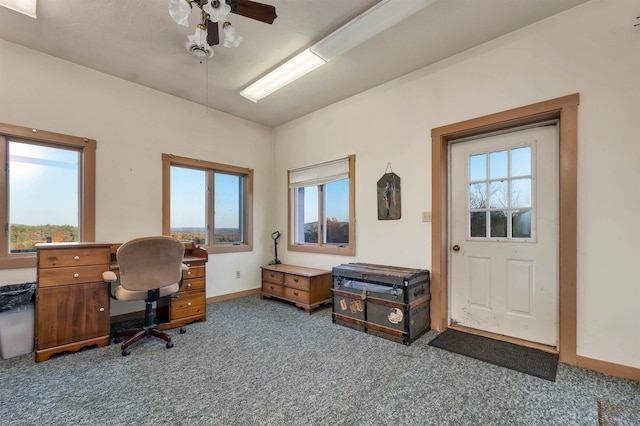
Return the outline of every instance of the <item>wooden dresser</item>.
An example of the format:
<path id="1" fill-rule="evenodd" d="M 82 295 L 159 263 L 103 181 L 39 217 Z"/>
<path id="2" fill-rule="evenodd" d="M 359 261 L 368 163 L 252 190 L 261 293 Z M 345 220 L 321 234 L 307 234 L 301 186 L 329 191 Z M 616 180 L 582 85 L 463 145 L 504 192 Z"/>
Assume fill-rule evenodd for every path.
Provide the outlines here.
<path id="1" fill-rule="evenodd" d="M 183 262 L 189 267 L 189 270 L 183 274 L 183 283 L 176 297 L 167 297 L 159 299 L 157 303 L 156 315 L 156 319 L 158 323 L 158 329 L 162 330 L 171 328 L 182 327 L 197 320 L 206 321 L 206 267 L 205 263 L 209 260 L 207 251 L 191 242 L 185 243 L 185 253 Z"/>
<path id="2" fill-rule="evenodd" d="M 109 344 L 110 334 L 110 305 L 108 284 L 103 281 L 101 274 L 109 269 L 110 257 L 110 243 L 50 243 L 36 245 L 37 255 L 37 275 L 38 283 L 36 291 L 35 314 L 35 354 L 36 362 L 48 360 L 53 354 L 69 351 L 73 352 L 89 346 L 105 346 Z"/>
<path id="3" fill-rule="evenodd" d="M 262 287 L 260 295 L 261 298 L 269 298 L 274 297 L 294 303 L 298 307 L 303 308 L 309 315 L 322 304 L 331 303 L 331 271 L 283 264 L 262 266 Z"/>

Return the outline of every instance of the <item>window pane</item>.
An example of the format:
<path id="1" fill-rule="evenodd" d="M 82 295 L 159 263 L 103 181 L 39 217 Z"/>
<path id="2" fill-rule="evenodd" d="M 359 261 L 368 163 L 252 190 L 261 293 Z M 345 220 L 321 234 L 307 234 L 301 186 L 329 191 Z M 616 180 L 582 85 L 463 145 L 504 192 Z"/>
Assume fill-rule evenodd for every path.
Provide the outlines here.
<path id="1" fill-rule="evenodd" d="M 304 187 L 299 189 L 298 206 L 301 219 L 301 224 L 303 224 L 303 230 L 302 235 L 297 236 L 302 243 L 318 243 L 318 186 L 311 186 L 309 187 Z"/>
<path id="2" fill-rule="evenodd" d="M 326 243 L 331 244 L 349 244 L 349 179 L 342 179 L 342 180 L 326 184 L 324 194 L 325 199 L 324 202 L 326 226 Z"/>
<path id="3" fill-rule="evenodd" d="M 512 238 L 531 238 L 531 210 L 516 210 L 512 212 Z"/>
<path id="4" fill-rule="evenodd" d="M 507 166 L 507 155 L 508 151 L 499 151 L 497 152 L 490 153 L 490 178 L 493 179 L 506 178 L 508 169 Z"/>
<path id="5" fill-rule="evenodd" d="M 469 156 L 469 181 L 475 181 L 486 180 L 486 154 L 480 154 L 480 155 Z"/>
<path id="6" fill-rule="evenodd" d="M 214 173 L 214 243 L 237 243 L 242 241 L 242 207 L 241 202 L 242 198 L 242 177 L 223 173 Z"/>
<path id="7" fill-rule="evenodd" d="M 511 194 L 512 200 L 512 207 L 531 207 L 531 179 L 527 178 L 528 179 L 516 179 L 512 180 L 512 190 Z"/>
<path id="8" fill-rule="evenodd" d="M 490 183 L 490 208 L 504 208 L 508 207 L 507 181 L 497 181 Z"/>
<path id="9" fill-rule="evenodd" d="M 170 219 L 170 228 L 171 236 L 183 241 L 193 241 L 198 244 L 206 244 L 206 194 L 207 190 L 206 177 L 206 172 L 202 170 L 187 168 L 183 167 L 171 166 L 170 172 L 171 184 L 170 196 L 171 200 Z"/>
<path id="10" fill-rule="evenodd" d="M 79 242 L 78 232 L 80 204 L 79 192 L 80 158 L 79 151 L 59 148 L 47 147 L 33 144 L 10 141 L 8 145 L 9 167 L 8 177 L 9 205 L 9 236 L 10 242 L 9 253 L 34 252 L 33 245 L 39 242 Z"/>
<path id="11" fill-rule="evenodd" d="M 475 209 L 486 208 L 487 204 L 486 197 L 486 183 L 482 183 L 470 184 L 469 195 L 469 209 Z"/>
<path id="12" fill-rule="evenodd" d="M 526 176 L 531 175 L 531 147 L 525 147 L 511 150 L 511 176 Z"/>
<path id="13" fill-rule="evenodd" d="M 470 212 L 470 237 L 486 237 L 486 212 Z"/>
<path id="14" fill-rule="evenodd" d="M 498 237 L 507 237 L 507 215 L 506 211 L 490 211 L 491 223 L 491 237 L 495 238 Z"/>

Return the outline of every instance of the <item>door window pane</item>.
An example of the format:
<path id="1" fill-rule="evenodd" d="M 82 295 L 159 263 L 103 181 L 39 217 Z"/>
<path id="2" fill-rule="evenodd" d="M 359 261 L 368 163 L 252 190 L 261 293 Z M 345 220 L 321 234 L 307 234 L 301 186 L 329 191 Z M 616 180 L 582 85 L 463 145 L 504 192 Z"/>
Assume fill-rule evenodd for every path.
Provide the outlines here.
<path id="1" fill-rule="evenodd" d="M 496 181 L 490 183 L 490 208 L 504 208 L 508 207 L 507 181 Z"/>
<path id="2" fill-rule="evenodd" d="M 531 210 L 516 210 L 512 212 L 512 238 L 531 238 Z"/>
<path id="3" fill-rule="evenodd" d="M 512 197 L 511 206 L 515 208 L 526 207 L 531 207 L 531 181 L 530 177 L 525 179 L 516 179 L 512 180 L 512 184 L 511 197 Z"/>
<path id="4" fill-rule="evenodd" d="M 324 189 L 324 203 L 326 223 L 326 236 L 325 240 L 327 244 L 349 244 L 349 179 L 343 179 L 341 180 L 325 184 Z"/>
<path id="5" fill-rule="evenodd" d="M 483 212 L 470 212 L 470 237 L 486 237 L 486 216 L 487 216 L 486 212 L 482 211 Z"/>
<path id="6" fill-rule="evenodd" d="M 482 154 L 478 155 L 474 155 L 469 157 L 469 169 L 470 181 L 475 181 L 486 180 L 486 154 Z"/>
<path id="7" fill-rule="evenodd" d="M 507 237 L 507 211 L 490 211 L 491 223 L 491 238 L 502 238 Z"/>
<path id="8" fill-rule="evenodd" d="M 498 179 L 507 177 L 508 169 L 508 151 L 499 151 L 490 153 L 490 179 Z"/>
<path id="9" fill-rule="evenodd" d="M 10 244 L 9 253 L 33 252 L 35 244 L 39 242 L 79 242 L 78 230 L 80 206 L 79 184 L 80 176 L 80 154 L 78 150 L 51 147 L 28 143 L 9 141 L 8 146 L 8 194 L 9 213 L 8 227 Z"/>
<path id="10" fill-rule="evenodd" d="M 170 228 L 171 236 L 182 241 L 193 241 L 198 244 L 206 244 L 206 194 L 207 190 L 206 175 L 206 171 L 176 166 L 171 166 L 170 181 L 171 186 L 170 199 L 171 197 Z"/>
<path id="11" fill-rule="evenodd" d="M 241 200 L 243 199 L 242 192 L 243 185 L 242 177 L 218 172 L 214 174 L 214 243 L 236 243 L 242 241 L 242 209 Z"/>
<path id="12" fill-rule="evenodd" d="M 524 147 L 511 150 L 511 176 L 526 176 L 531 174 L 531 147 L 527 146 L 528 147 Z"/>
<path id="13" fill-rule="evenodd" d="M 486 183 L 482 181 L 482 183 L 469 184 L 469 208 L 474 209 L 487 208 L 486 193 Z"/>

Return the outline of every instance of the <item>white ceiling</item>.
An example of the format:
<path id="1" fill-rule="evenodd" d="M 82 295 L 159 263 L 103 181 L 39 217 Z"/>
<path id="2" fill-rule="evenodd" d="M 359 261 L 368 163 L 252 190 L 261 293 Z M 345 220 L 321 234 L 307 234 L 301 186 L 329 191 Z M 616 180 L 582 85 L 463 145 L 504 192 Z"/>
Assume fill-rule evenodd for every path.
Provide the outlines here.
<path id="1" fill-rule="evenodd" d="M 439 0 L 399 24 L 355 48 L 256 104 L 240 96 L 239 91 L 268 71 L 300 51 L 321 39 L 375 4 L 379 0 L 261 0 L 275 7 L 278 16 L 272 26 L 231 13 L 230 20 L 245 40 L 238 48 L 214 47 L 215 56 L 205 62 L 189 54 L 184 47 L 188 35 L 193 34 L 200 15 L 193 9 L 190 28 L 176 25 L 168 14 L 168 0 L 39 0 L 36 20 L 0 6 L 0 38 L 99 71 L 272 127 L 282 124 L 403 75 L 580 4 L 588 0 Z"/>

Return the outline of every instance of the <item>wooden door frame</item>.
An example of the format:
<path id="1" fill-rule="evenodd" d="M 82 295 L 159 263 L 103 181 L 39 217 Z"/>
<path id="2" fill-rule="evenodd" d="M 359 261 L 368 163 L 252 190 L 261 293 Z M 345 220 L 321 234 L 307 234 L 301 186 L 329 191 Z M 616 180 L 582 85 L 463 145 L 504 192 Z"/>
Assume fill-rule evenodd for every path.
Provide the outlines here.
<path id="1" fill-rule="evenodd" d="M 579 102 L 579 93 L 432 129 L 432 255 L 431 278 L 431 327 L 436 330 L 445 330 L 449 324 L 448 265 L 449 259 L 449 145 L 451 140 L 480 135 L 551 120 L 559 120 L 559 244 L 558 248 L 559 310 L 558 349 L 561 362 L 576 365 L 577 306 L 576 278 L 577 274 L 577 109 Z"/>

